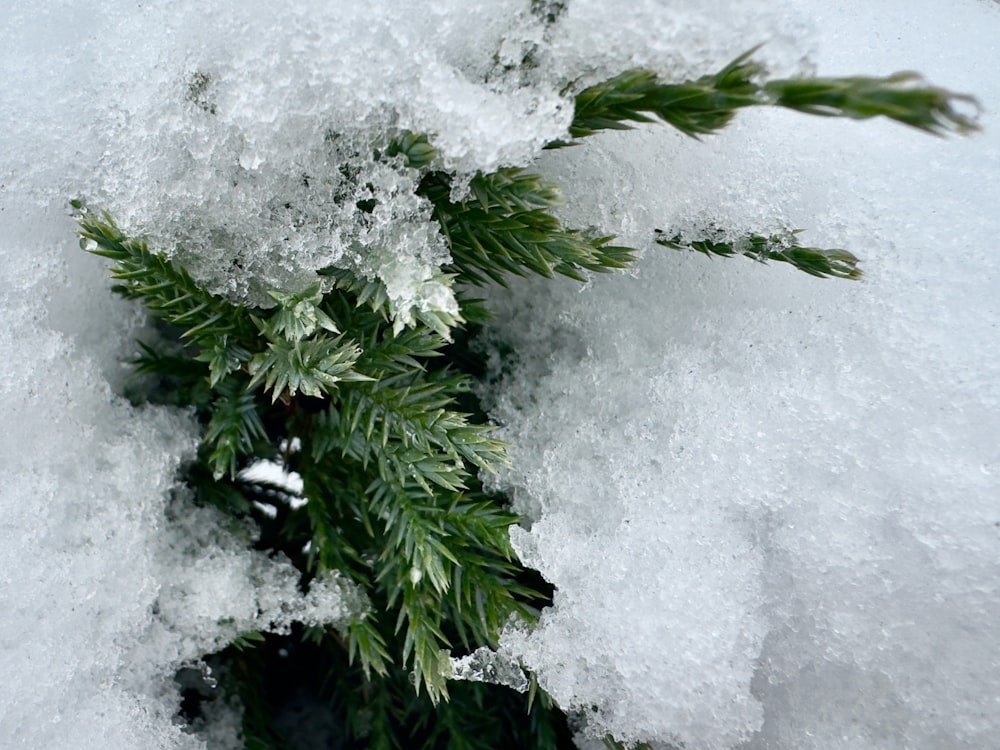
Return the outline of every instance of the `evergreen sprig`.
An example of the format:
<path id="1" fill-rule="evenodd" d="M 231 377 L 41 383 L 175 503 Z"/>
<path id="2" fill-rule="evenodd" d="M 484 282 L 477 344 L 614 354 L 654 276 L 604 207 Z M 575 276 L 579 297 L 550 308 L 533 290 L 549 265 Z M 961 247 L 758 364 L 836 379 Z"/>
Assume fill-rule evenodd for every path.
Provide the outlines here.
<path id="1" fill-rule="evenodd" d="M 767 103 L 814 115 L 847 117 L 853 119 L 867 119 L 875 117 L 885 117 L 934 135 L 943 135 L 949 133 L 968 133 L 980 129 L 974 117 L 963 114 L 954 105 L 960 102 L 978 111 L 978 104 L 973 97 L 954 93 L 938 87 L 927 86 L 921 76 L 912 72 L 899 72 L 883 78 L 871 77 L 823 78 L 777 80 L 766 83 L 762 90 Z"/>
<path id="2" fill-rule="evenodd" d="M 334 288 L 324 295 L 318 283 L 296 293 L 273 292 L 274 308 L 248 310 L 209 293 L 174 261 L 149 250 L 146 242 L 125 237 L 108 215 L 96 215 L 78 204 L 81 233 L 90 252 L 112 259 L 117 292 L 145 303 L 159 320 L 180 328 L 178 349 L 143 342 L 136 369 L 163 379 L 173 399 L 183 393 L 204 422 L 203 446 L 188 475 L 198 497 L 236 514 L 250 514 L 266 526 L 268 515 L 254 510 L 266 503 L 281 523 L 271 542 L 297 560 L 308 577 L 334 569 L 366 590 L 374 608 L 348 625 L 342 639 L 349 660 L 357 660 L 366 679 L 385 679 L 393 669 L 408 668 L 434 704 L 447 694 L 448 656 L 455 643 L 469 648 L 496 643 L 501 628 L 511 615 L 532 619 L 540 594 L 519 579 L 524 572 L 517 563 L 506 532 L 518 517 L 482 493 L 477 474 L 509 465 L 506 445 L 494 437 L 492 427 L 470 421 L 470 416 L 454 408 L 457 398 L 472 388 L 468 376 L 435 364 L 448 340 L 426 324 L 398 331 L 384 286 L 335 269 L 324 272 Z M 242 471 L 259 458 L 278 458 L 303 477 L 303 502 L 293 508 L 284 492 L 242 478 Z M 237 645 L 247 649 L 256 641 L 244 636 Z M 297 450 L 281 449 L 297 440 Z"/>
<path id="3" fill-rule="evenodd" d="M 648 123 L 658 119 L 694 138 L 721 130 L 730 122 L 737 110 L 750 106 L 778 106 L 810 114 L 861 119 L 883 116 L 932 134 L 966 133 L 979 129 L 974 117 L 961 113 L 954 105 L 959 102 L 978 107 L 974 98 L 927 85 L 918 74 L 903 71 L 886 77 L 859 77 L 783 79 L 760 83 L 764 73 L 763 66 L 751 60 L 755 48 L 738 57 L 717 73 L 682 83 L 663 82 L 653 70 L 633 69 L 585 89 L 576 95 L 574 116 L 569 133 L 576 140 L 606 129 L 631 129 L 633 123 Z M 551 146 L 568 145 L 556 141 Z"/>
<path id="4" fill-rule="evenodd" d="M 144 241 L 131 239 L 125 236 L 107 213 L 97 214 L 86 210 L 82 202 L 73 200 L 72 207 L 79 211 L 81 246 L 90 252 L 114 261 L 110 271 L 112 278 L 120 282 L 112 290 L 127 299 L 140 300 L 153 317 L 182 329 L 181 338 L 203 349 L 213 349 L 221 342 L 230 338 L 249 339 L 255 336 L 249 320 L 240 308 L 210 294 L 194 281 L 186 270 L 173 264 L 164 254 L 151 252 Z"/>
<path id="5" fill-rule="evenodd" d="M 584 89 L 575 97 L 575 111 L 569 134 L 574 138 L 586 137 L 604 129 L 631 129 L 629 122 L 646 123 L 658 118 L 693 137 L 718 131 L 727 125 L 739 108 L 762 103 L 759 87 L 752 80 L 762 72 L 761 67 L 749 59 L 754 49 L 733 61 L 718 73 L 683 83 L 662 83 L 654 71 L 639 69 L 626 71 L 606 81 Z"/>
<path id="6" fill-rule="evenodd" d="M 290 341 L 277 335 L 273 327 L 261 322 L 262 334 L 267 341 L 267 349 L 254 355 L 248 366 L 251 388 L 262 382 L 272 394 L 272 403 L 280 398 L 286 401 L 298 393 L 318 398 L 332 392 L 340 382 L 361 379 L 365 377 L 354 371 L 353 367 L 361 353 L 356 344 L 343 336 L 333 337 L 322 335 L 306 340 Z"/>
<path id="7" fill-rule="evenodd" d="M 799 244 L 797 238 L 800 230 L 769 235 L 751 234 L 737 240 L 728 240 L 721 236 L 692 240 L 686 240 L 681 233 L 668 237 L 659 229 L 654 242 L 662 246 L 678 250 L 691 250 L 710 256 L 732 257 L 738 255 L 744 255 L 762 263 L 773 261 L 788 263 L 801 271 L 820 278 L 833 277 L 852 279 L 861 278 L 862 272 L 856 267 L 860 260 L 847 250 L 806 247 Z"/>
<path id="8" fill-rule="evenodd" d="M 491 174 L 479 174 L 471 181 L 469 198 L 455 203 L 451 198 L 451 179 L 447 174 L 437 172 L 426 175 L 419 190 L 435 205 L 435 216 L 448 240 L 457 281 L 480 286 L 490 280 L 506 286 L 508 275 L 525 276 L 534 274 L 549 278 L 557 274 L 583 281 L 587 272 L 604 272 L 627 267 L 634 259 L 635 249 L 612 244 L 613 237 L 566 227 L 550 211 L 562 203 L 559 187 L 538 175 L 508 167 Z"/>
<path id="9" fill-rule="evenodd" d="M 205 444 L 211 451 L 207 460 L 216 481 L 227 474 L 232 477 L 236 477 L 240 456 L 252 455 L 255 442 L 266 439 L 266 432 L 257 407 L 256 396 L 243 379 L 233 376 L 218 383 L 215 388 L 217 395 L 212 404 L 211 415 L 203 439 Z"/>

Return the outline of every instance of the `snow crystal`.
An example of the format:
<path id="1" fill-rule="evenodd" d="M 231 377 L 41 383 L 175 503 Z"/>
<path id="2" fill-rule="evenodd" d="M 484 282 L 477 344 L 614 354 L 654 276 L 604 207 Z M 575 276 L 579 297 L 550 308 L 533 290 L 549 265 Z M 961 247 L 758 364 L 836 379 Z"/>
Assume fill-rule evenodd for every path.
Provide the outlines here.
<path id="1" fill-rule="evenodd" d="M 528 680 L 522 668 L 510 655 L 498 652 L 486 647 L 481 647 L 462 657 L 452 657 L 450 661 L 451 672 L 449 679 L 464 680 L 504 685 L 520 692 L 525 692 L 528 688 Z"/>

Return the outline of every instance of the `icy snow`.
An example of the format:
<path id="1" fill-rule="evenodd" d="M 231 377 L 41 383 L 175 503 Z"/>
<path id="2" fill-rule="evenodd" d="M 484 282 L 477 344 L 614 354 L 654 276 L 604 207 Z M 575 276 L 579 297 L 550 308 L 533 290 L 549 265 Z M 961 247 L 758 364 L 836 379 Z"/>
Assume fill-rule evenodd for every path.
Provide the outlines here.
<path id="1" fill-rule="evenodd" d="M 865 258 L 866 280 L 858 284 L 814 280 L 785 269 L 649 249 L 634 277 L 598 278 L 587 287 L 542 285 L 495 296 L 504 310 L 493 334 L 520 354 L 491 411 L 516 447 L 515 470 L 504 485 L 535 522 L 512 536 L 521 557 L 557 585 L 556 603 L 533 634 L 511 630 L 504 648 L 521 656 L 561 705 L 577 707 L 592 732 L 700 748 L 986 748 L 994 746 L 1000 688 L 997 578 L 1000 547 L 1000 357 L 1000 248 L 997 244 L 1000 153 L 995 126 L 996 83 L 975 73 L 995 52 L 1000 20 L 995 8 L 956 4 L 915 13 L 813 10 L 820 36 L 815 60 L 824 73 L 855 72 L 860 48 L 867 71 L 919 67 L 934 79 L 977 92 L 985 102 L 987 133 L 965 143 L 935 141 L 879 123 L 812 122 L 781 112 L 748 112 L 729 132 L 698 145 L 659 130 L 600 136 L 581 153 L 548 155 L 539 166 L 569 186 L 570 215 L 579 222 L 600 214 L 603 225 L 641 244 L 654 228 L 714 221 L 735 229 L 809 228 L 805 241 L 853 249 Z"/>
<path id="2" fill-rule="evenodd" d="M 152 407 L 138 411 L 111 393 L 107 379 L 93 359 L 47 325 L 43 301 L 54 281 L 67 283 L 46 244 L 16 237 L 5 255 L 2 284 L 12 292 L 4 308 L 9 326 L 0 341 L 0 356 L 9 367 L 0 389 L 5 428 L 0 436 L 0 500 L 4 544 L 0 546 L 2 667 L 9 678 L 0 696 L 0 736 L 5 747 L 142 748 L 197 748 L 202 744 L 181 733 L 174 720 L 180 697 L 172 674 L 250 630 L 284 631 L 294 622 L 340 625 L 367 606 L 360 597 L 335 579 L 321 581 L 304 596 L 298 589 L 299 572 L 289 563 L 249 550 L 249 530 L 231 527 L 216 511 L 196 508 L 180 494 L 168 502 L 179 460 L 192 454 L 198 436 L 188 415 Z M 95 303 L 93 322 L 122 335 L 121 325 L 100 317 L 101 302 Z"/>
<path id="3" fill-rule="evenodd" d="M 780 112 L 744 112 L 728 132 L 696 144 L 663 127 L 595 137 L 587 145 L 544 155 L 537 166 L 566 185 L 568 220 L 612 231 L 647 251 L 635 272 L 589 283 L 529 283 L 492 298 L 501 314 L 489 334 L 520 352 L 493 398 L 493 412 L 517 447 L 516 470 L 502 479 L 532 523 L 513 535 L 520 554 L 557 585 L 556 603 L 533 633 L 510 629 L 505 654 L 524 661 L 565 709 L 579 711 L 587 733 L 719 749 L 992 748 L 1000 720 L 1000 599 L 997 588 L 1000 541 L 1000 361 L 998 346 L 1000 141 L 995 125 L 1000 8 L 994 3 L 753 3 L 631 2 L 572 0 L 557 24 L 545 29 L 521 2 L 315 3 L 300 0 L 277 9 L 262 2 L 139 4 L 62 2 L 3 9 L 0 102 L 0 283 L 3 289 L 0 467 L 0 640 L 0 744 L 18 748 L 197 748 L 204 742 L 177 728 L 174 671 L 249 628 L 286 628 L 291 620 L 339 622 L 365 605 L 334 579 L 303 597 L 288 563 L 250 552 L 235 529 L 176 495 L 174 473 L 197 439 L 189 416 L 161 408 L 134 409 L 117 397 L 140 316 L 109 295 L 101 263 L 78 250 L 64 204 L 81 196 L 189 264 L 201 279 L 234 298 L 262 302 L 271 287 L 296 292 L 315 269 L 335 262 L 387 281 L 399 310 L 454 304 L 436 272 L 448 254 L 406 167 L 369 157 L 380 136 L 399 130 L 434 133 L 443 166 L 467 173 L 532 162 L 542 144 L 563 134 L 572 111 L 560 91 L 639 64 L 680 76 L 714 70 L 754 43 L 777 75 L 816 69 L 829 76 L 917 69 L 937 84 L 977 94 L 984 104 L 985 133 L 965 141 L 937 140 L 887 123 L 826 121 Z M 849 248 L 865 260 L 862 283 L 814 280 L 790 269 L 685 255 L 649 245 L 653 229 L 687 228 L 712 221 L 741 230 L 803 228 L 805 242 Z M 225 716 L 202 737 L 233 736 L 233 716 Z M 372 214 L 356 204 L 379 199 Z"/>

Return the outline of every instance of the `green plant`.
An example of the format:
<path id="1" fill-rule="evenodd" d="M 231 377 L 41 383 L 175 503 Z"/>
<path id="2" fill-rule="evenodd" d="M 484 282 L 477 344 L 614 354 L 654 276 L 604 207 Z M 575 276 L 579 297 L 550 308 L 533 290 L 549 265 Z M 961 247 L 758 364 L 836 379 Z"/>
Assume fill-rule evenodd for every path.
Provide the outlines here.
<path id="1" fill-rule="evenodd" d="M 316 628 L 298 631 L 293 639 L 324 677 L 319 692 L 341 709 L 351 744 L 373 747 L 558 747 L 568 742 L 565 721 L 535 683 L 530 697 L 476 683 L 449 687 L 451 650 L 493 646 L 510 617 L 532 622 L 551 594 L 543 580 L 520 565 L 509 543 L 508 528 L 519 521 L 502 498 L 486 495 L 479 477 L 510 465 L 507 451 L 471 395 L 476 363 L 467 341 L 489 313 L 471 291 L 478 285 L 532 275 L 578 278 L 629 266 L 636 254 L 602 233 L 567 227 L 552 212 L 561 200 L 558 186 L 527 170 L 508 168 L 473 177 L 465 199 L 452 198 L 456 175 L 437 169 L 432 136 L 401 132 L 379 158 L 396 159 L 419 176 L 417 193 L 428 200 L 452 254 L 443 271 L 456 289 L 460 311 L 419 310 L 413 325 L 403 326 L 382 282 L 341 268 L 325 268 L 307 289 L 272 291 L 273 307 L 249 309 L 207 292 L 183 267 L 120 230 L 111 217 L 75 202 L 84 248 L 109 260 L 117 294 L 141 302 L 160 326 L 160 341 L 140 344 L 134 370 L 153 380 L 146 397 L 193 409 L 204 429 L 200 451 L 183 475 L 198 501 L 258 522 L 262 548 L 285 552 L 303 573 L 303 585 L 325 571 L 336 571 L 365 591 L 373 607 L 341 632 Z M 882 115 L 931 133 L 968 132 L 976 123 L 952 107 L 965 98 L 919 84 L 915 76 L 769 81 L 747 52 L 716 74 L 681 83 L 664 83 L 651 71 L 631 70 L 577 92 L 570 140 L 549 144 L 564 148 L 600 131 L 660 120 L 695 138 L 721 130 L 743 106 L 773 105 L 815 114 L 862 118 Z M 802 247 L 792 230 L 734 240 L 710 226 L 700 239 L 660 230 L 652 240 L 665 247 L 786 262 L 814 276 L 858 277 L 857 258 L 847 251 Z M 244 706 L 247 747 L 280 745 L 280 733 L 267 722 L 269 700 L 260 678 L 274 637 L 246 633 L 218 656 Z M 302 477 L 301 497 L 286 487 L 247 477 L 244 469 L 264 459 Z"/>

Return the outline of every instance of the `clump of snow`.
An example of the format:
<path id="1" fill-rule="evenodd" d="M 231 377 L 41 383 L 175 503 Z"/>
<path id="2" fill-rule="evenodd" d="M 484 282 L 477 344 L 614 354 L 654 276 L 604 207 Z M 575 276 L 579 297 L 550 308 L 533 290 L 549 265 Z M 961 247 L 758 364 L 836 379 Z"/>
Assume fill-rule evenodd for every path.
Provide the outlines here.
<path id="1" fill-rule="evenodd" d="M 73 278 L 92 282 L 93 300 L 81 300 L 69 285 L 70 266 L 54 250 L 72 236 L 72 221 L 59 212 L 57 221 L 24 229 L 4 214 L 0 220 L 7 244 L 0 279 L 6 294 L 0 355 L 10 368 L 0 384 L 0 408 L 5 426 L 0 436 L 0 522 L 5 542 L 0 548 L 1 664 L 10 678 L 0 696 L 0 734 L 10 746 L 95 748 L 199 748 L 203 742 L 182 732 L 175 719 L 181 697 L 172 679 L 175 671 L 251 630 L 285 631 L 292 622 L 341 626 L 365 610 L 364 599 L 335 579 L 316 582 L 305 595 L 298 589 L 298 573 L 290 563 L 250 550 L 245 529 L 228 529 L 220 513 L 196 507 L 179 495 L 170 503 L 179 463 L 192 455 L 197 442 L 197 426 L 188 414 L 159 407 L 134 408 L 110 390 L 123 376 L 115 359 L 126 353 L 130 337 L 142 321 L 102 292 L 100 268 L 91 267 Z M 80 305 L 75 317 L 59 304 L 64 287 L 67 298 Z M 23 201 L 9 201 L 5 207 L 31 213 Z"/>
<path id="2" fill-rule="evenodd" d="M 462 657 L 451 657 L 450 662 L 451 673 L 449 679 L 473 681 L 504 685 L 520 692 L 525 692 L 528 688 L 528 679 L 520 665 L 510 655 L 498 652 L 484 646 Z"/>
<path id="3" fill-rule="evenodd" d="M 453 292 L 437 270 L 450 256 L 426 200 L 414 194 L 419 174 L 384 156 L 389 137 L 404 130 L 431 134 L 439 155 L 438 166 L 466 173 L 529 162 L 543 144 L 564 134 L 572 111 L 555 85 L 521 89 L 486 79 L 512 19 L 530 18 L 520 1 L 506 0 L 482 9 L 426 2 L 403 8 L 380 0 L 362 5 L 309 3 L 278 7 L 268 3 L 176 4 L 169 9 L 148 5 L 130 9 L 101 6 L 41 13 L 11 12 L 6 28 L 11 76 L 22 84 L 0 95 L 0 111 L 7 113 L 12 158 L 7 182 L 66 199 L 77 196 L 111 212 L 128 233 L 147 236 L 155 249 L 178 255 L 213 290 L 252 304 L 269 305 L 268 289 L 298 291 L 312 281 L 315 270 L 335 264 L 384 281 L 402 322 L 411 322 L 414 310 L 456 310 Z M 24 49 L 24 40 L 44 32 L 40 48 Z M 120 39 L 140 39 L 123 60 Z M 49 156 L 42 165 L 32 158 L 40 146 Z M 39 105 L 26 113 L 24 92 Z M 52 123 L 45 133 L 37 132 L 38 120 Z"/>
<path id="4" fill-rule="evenodd" d="M 811 13 L 804 13 L 792 3 L 778 2 L 767 7 L 738 0 L 724 0 L 714 3 L 710 12 L 696 3 L 676 2 L 667 7 L 656 0 L 638 0 L 629 4 L 627 13 L 596 0 L 571 0 L 546 35 L 547 44 L 537 53 L 544 62 L 546 71 L 582 86 L 603 80 L 609 70 L 617 72 L 630 67 L 650 68 L 682 80 L 716 72 L 727 63 L 755 46 L 764 44 L 755 57 L 767 65 L 774 75 L 783 76 L 806 72 L 812 68 L 810 60 L 817 28 Z"/>
<path id="5" fill-rule="evenodd" d="M 164 566 L 172 575 L 161 587 L 154 606 L 157 615 L 155 626 L 183 636 L 188 652 L 184 658 L 193 659 L 224 647 L 242 633 L 254 631 L 288 633 L 292 624 L 346 626 L 351 616 L 367 610 L 368 604 L 363 595 L 335 576 L 313 580 L 305 596 L 299 590 L 300 573 L 284 555 L 273 558 L 249 550 L 254 540 L 250 529 L 233 526 L 221 512 L 211 508 L 198 508 L 180 499 L 166 509 L 172 523 L 167 536 Z"/>
<path id="6" fill-rule="evenodd" d="M 164 9 L 151 4 L 128 9 L 105 5 L 8 13 L 5 67 L 20 85 L 0 94 L 0 110 L 8 114 L 10 156 L 8 181 L 65 201 L 67 193 L 109 210 L 129 233 L 147 236 L 155 249 L 176 254 L 216 291 L 253 304 L 270 305 L 267 290 L 300 291 L 320 268 L 334 264 L 385 281 L 402 322 L 411 322 L 414 310 L 455 310 L 451 288 L 436 272 L 449 255 L 426 201 L 414 193 L 419 175 L 383 155 L 389 137 L 404 130 L 430 134 L 439 153 L 438 166 L 459 172 L 458 187 L 477 171 L 530 163 L 545 143 L 564 136 L 573 112 L 563 88 L 581 86 L 632 65 L 648 65 L 678 75 L 700 74 L 744 51 L 745 39 L 770 42 L 763 55 L 783 71 L 809 50 L 803 23 L 774 24 L 774 13 L 732 2 L 711 17 L 688 3 L 669 12 L 657 3 L 639 3 L 611 23 L 604 3 L 572 2 L 551 28 L 521 0 L 469 7 L 456 3 L 417 3 L 404 10 L 390 0 L 378 0 L 361 6 L 304 2 L 279 8 L 263 1 L 204 5 L 186 1 Z M 130 47 L 125 64 L 119 40 L 143 39 Z"/>

